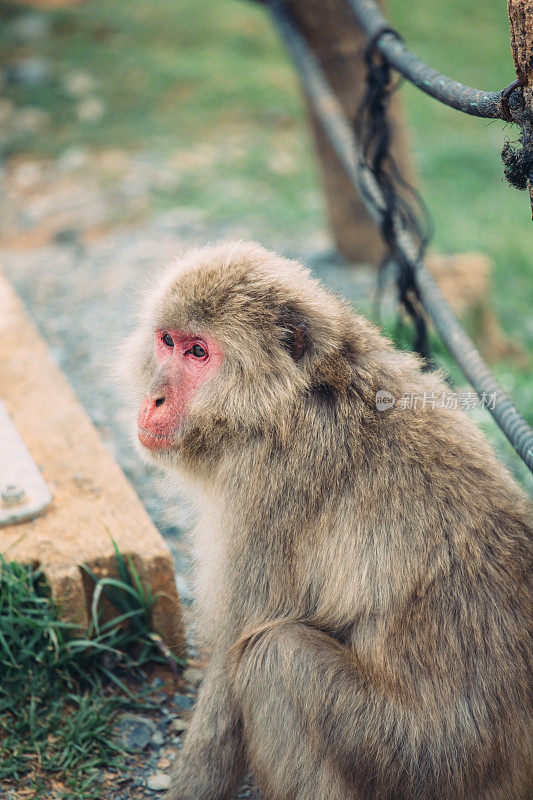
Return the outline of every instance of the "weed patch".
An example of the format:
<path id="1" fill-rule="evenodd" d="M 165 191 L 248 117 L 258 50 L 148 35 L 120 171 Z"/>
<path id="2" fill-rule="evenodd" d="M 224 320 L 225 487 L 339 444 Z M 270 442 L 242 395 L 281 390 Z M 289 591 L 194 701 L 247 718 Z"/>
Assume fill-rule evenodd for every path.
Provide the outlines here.
<path id="1" fill-rule="evenodd" d="M 52 602 L 41 569 L 0 559 L 0 743 L 2 754 L 0 765 L 0 785 L 26 787 L 34 798 L 46 797 L 51 782 L 64 786 L 56 796 L 64 798 L 97 798 L 99 794 L 98 776 L 101 768 L 119 767 L 123 763 L 124 747 L 114 738 L 113 729 L 118 714 L 125 709 L 153 708 L 146 689 L 132 687 L 136 677 L 145 681 L 140 671 L 142 666 L 154 661 L 165 662 L 171 655 L 161 653 L 160 639 L 150 629 L 151 611 L 155 597 L 143 588 L 133 564 L 116 551 L 118 578 L 95 579 L 90 627 L 81 635 L 74 625 L 59 619 L 58 610 Z M 106 596 L 119 613 L 112 619 L 102 622 L 100 608 L 101 596 Z"/>

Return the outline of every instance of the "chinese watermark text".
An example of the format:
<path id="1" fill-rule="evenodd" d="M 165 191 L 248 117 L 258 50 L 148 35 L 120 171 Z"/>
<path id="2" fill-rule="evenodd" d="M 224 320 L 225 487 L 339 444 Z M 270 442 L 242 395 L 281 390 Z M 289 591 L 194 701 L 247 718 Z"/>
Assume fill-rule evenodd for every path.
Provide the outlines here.
<path id="1" fill-rule="evenodd" d="M 377 411 L 387 411 L 395 407 L 401 410 L 434 409 L 439 408 L 455 410 L 459 409 L 466 410 L 472 410 L 476 408 L 485 408 L 492 411 L 495 407 L 497 394 L 484 392 L 480 395 L 473 391 L 455 392 L 405 392 L 398 398 L 386 390 L 381 389 L 376 392 L 375 400 Z"/>

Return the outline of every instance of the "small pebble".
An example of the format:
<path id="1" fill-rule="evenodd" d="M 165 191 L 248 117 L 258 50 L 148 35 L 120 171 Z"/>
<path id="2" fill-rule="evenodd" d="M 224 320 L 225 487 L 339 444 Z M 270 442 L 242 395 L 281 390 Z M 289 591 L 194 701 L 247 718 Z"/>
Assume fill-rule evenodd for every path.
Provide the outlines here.
<path id="1" fill-rule="evenodd" d="M 180 718 L 176 718 L 172 720 L 169 726 L 169 733 L 180 733 L 184 731 L 188 728 L 188 722 L 185 720 Z"/>
<path id="2" fill-rule="evenodd" d="M 163 770 L 167 769 L 170 767 L 171 763 L 170 759 L 166 758 L 160 758 L 157 764 L 158 769 Z"/>
<path id="3" fill-rule="evenodd" d="M 144 717 L 129 714 L 125 714 L 120 718 L 115 727 L 115 732 L 123 746 L 130 750 L 139 752 L 143 750 L 151 740 L 156 731 L 154 724 L 148 719 Z"/>
<path id="4" fill-rule="evenodd" d="M 63 80 L 63 86 L 67 94 L 68 94 L 72 97 L 81 97 L 88 94 L 94 90 L 95 86 L 95 81 L 89 73 L 81 71 L 77 71 L 66 75 Z"/>
<path id="5" fill-rule="evenodd" d="M 46 59 L 29 56 L 7 64 L 5 75 L 7 83 L 24 85 L 29 86 L 36 86 L 44 83 L 50 81 L 52 76 L 50 64 Z"/>
<path id="6" fill-rule="evenodd" d="M 27 13 L 15 18 L 9 27 L 10 32 L 21 42 L 33 42 L 44 38 L 49 35 L 51 28 L 51 17 L 38 13 Z"/>
<path id="7" fill-rule="evenodd" d="M 80 102 L 77 107 L 77 115 L 80 122 L 93 123 L 99 122 L 105 113 L 105 106 L 102 100 L 97 97 L 88 97 Z"/>
<path id="8" fill-rule="evenodd" d="M 160 772 L 156 772 L 148 778 L 146 785 L 149 790 L 157 792 L 163 791 L 169 788 L 171 780 L 170 775 Z"/>
<path id="9" fill-rule="evenodd" d="M 88 149 L 84 147 L 72 145 L 64 149 L 57 159 L 56 164 L 59 170 L 67 172 L 74 172 L 88 165 L 90 161 L 90 154 Z"/>
<path id="10" fill-rule="evenodd" d="M 181 694 L 177 693 L 174 696 L 174 702 L 181 710 L 188 711 L 193 709 L 195 702 L 194 698 Z"/>
<path id="11" fill-rule="evenodd" d="M 158 747 L 164 744 L 165 739 L 163 735 L 160 731 L 156 731 L 152 736 L 151 741 L 152 744 L 158 746 Z"/>

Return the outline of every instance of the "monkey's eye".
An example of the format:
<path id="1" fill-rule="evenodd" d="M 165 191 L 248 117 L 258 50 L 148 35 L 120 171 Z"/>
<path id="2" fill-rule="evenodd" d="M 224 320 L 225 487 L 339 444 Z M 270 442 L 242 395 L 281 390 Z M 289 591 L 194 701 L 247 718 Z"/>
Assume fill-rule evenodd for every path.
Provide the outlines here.
<path id="1" fill-rule="evenodd" d="M 201 359 L 205 358 L 207 354 L 206 350 L 199 344 L 194 344 L 188 352 L 192 354 L 195 357 Z"/>
<path id="2" fill-rule="evenodd" d="M 174 342 L 171 336 L 167 333 L 165 333 L 161 338 L 162 342 L 168 347 L 171 348 L 174 346 Z"/>

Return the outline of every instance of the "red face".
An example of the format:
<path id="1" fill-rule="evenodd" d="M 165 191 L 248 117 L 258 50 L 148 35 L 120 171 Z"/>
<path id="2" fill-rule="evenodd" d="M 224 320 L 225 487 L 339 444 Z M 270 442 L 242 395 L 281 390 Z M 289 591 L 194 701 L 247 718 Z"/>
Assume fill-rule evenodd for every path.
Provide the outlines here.
<path id="1" fill-rule="evenodd" d="M 155 331 L 155 355 L 158 366 L 157 374 L 141 405 L 137 421 L 138 437 L 142 445 L 151 450 L 163 450 L 171 448 L 180 427 L 186 418 L 189 405 L 201 385 L 218 370 L 222 359 L 221 351 L 214 341 L 199 337 L 173 329 Z"/>

